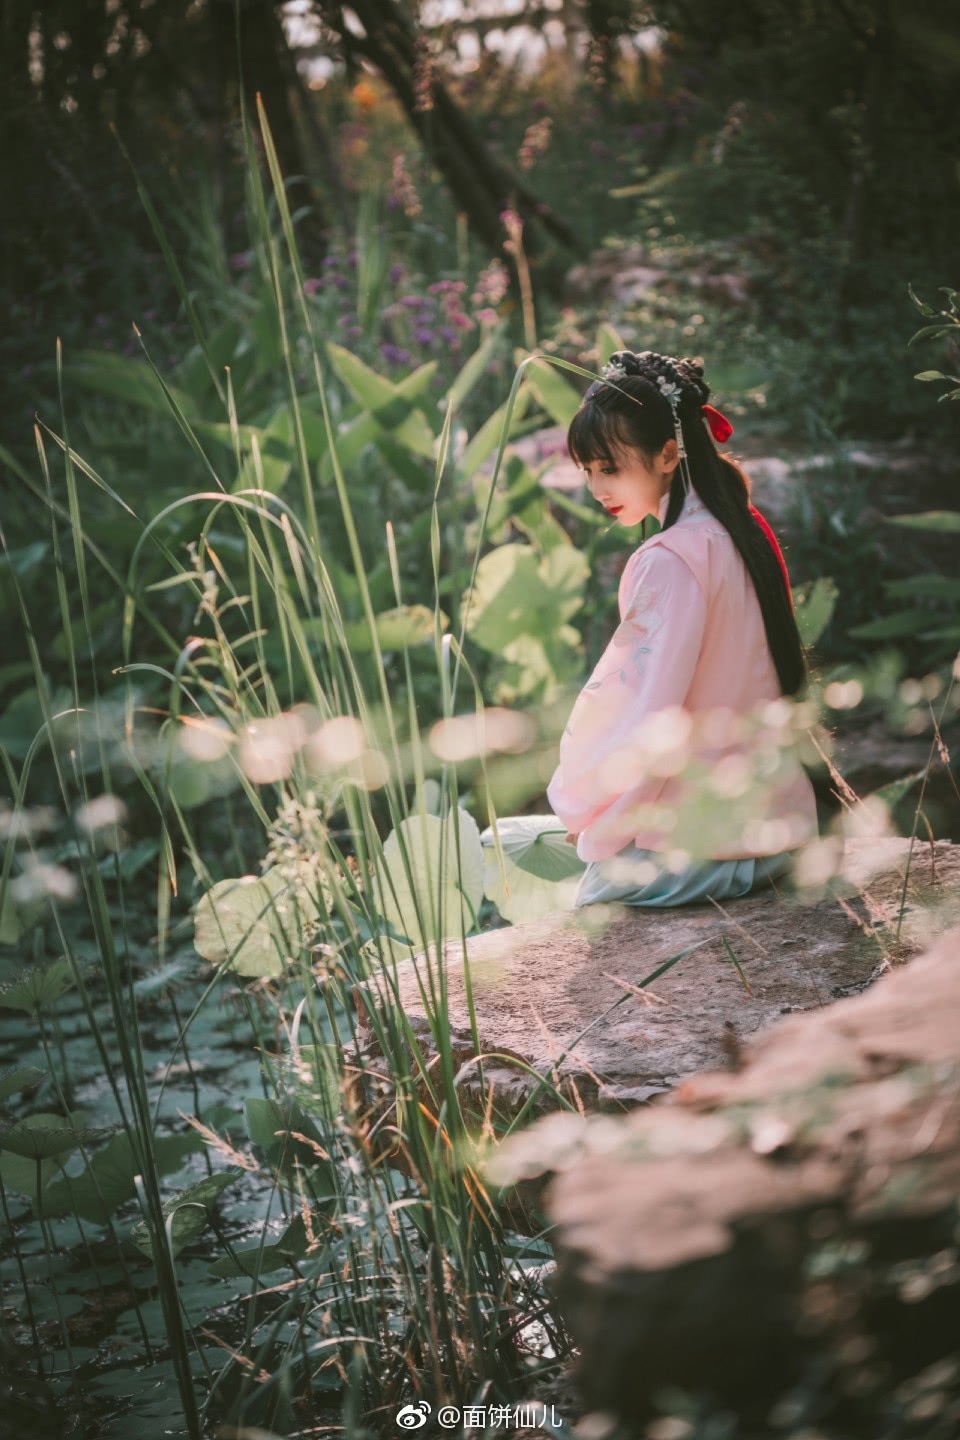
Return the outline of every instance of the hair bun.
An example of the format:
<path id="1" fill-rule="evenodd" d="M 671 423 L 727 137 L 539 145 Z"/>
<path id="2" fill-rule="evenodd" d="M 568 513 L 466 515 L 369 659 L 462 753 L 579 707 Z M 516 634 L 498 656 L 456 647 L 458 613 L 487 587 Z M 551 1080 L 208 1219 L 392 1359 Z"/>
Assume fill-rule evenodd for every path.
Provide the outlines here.
<path id="1" fill-rule="evenodd" d="M 684 357 L 677 361 L 677 368 L 683 378 L 696 395 L 697 403 L 701 405 L 707 402 L 711 392 L 711 388 L 704 378 L 704 367 L 702 361 L 696 358 Z"/>
<path id="2" fill-rule="evenodd" d="M 648 350 L 637 352 L 625 349 L 613 352 L 603 370 L 605 377 L 611 373 L 642 378 L 657 387 L 657 382 L 661 380 L 680 389 L 680 402 L 685 409 L 689 406 L 701 406 L 709 397 L 710 387 L 703 378 L 703 364 L 698 358 L 675 358 Z"/>
<path id="3" fill-rule="evenodd" d="M 639 375 L 641 371 L 639 359 L 635 352 L 627 350 L 613 352 L 609 358 L 608 364 L 619 368 L 629 375 Z"/>

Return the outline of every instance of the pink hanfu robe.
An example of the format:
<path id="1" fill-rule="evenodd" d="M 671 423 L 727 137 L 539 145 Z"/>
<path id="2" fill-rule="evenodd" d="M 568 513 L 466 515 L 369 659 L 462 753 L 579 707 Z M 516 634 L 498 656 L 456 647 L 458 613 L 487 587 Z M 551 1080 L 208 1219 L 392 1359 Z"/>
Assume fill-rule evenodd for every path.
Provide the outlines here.
<path id="1" fill-rule="evenodd" d="M 585 862 L 600 861 L 633 847 L 667 857 L 668 868 L 678 869 L 695 859 L 731 860 L 792 852 L 817 835 L 816 797 L 797 752 L 810 716 L 782 696 L 753 582 L 728 532 L 692 491 L 676 524 L 643 543 L 629 558 L 619 583 L 619 626 L 576 701 L 559 747 L 559 762 L 546 790 L 553 813 L 577 838 L 577 853 Z M 661 523 L 669 499 L 661 503 Z"/>

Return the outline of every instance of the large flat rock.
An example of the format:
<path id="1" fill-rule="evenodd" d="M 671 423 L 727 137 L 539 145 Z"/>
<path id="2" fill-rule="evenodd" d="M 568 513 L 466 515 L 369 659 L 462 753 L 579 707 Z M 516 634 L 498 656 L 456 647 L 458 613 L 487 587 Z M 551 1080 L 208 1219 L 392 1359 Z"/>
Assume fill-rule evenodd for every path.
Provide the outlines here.
<path id="1" fill-rule="evenodd" d="M 545 1204 L 559 1259 L 550 1286 L 580 1353 L 576 1373 L 586 1405 L 625 1422 L 629 1435 L 648 1435 L 647 1422 L 678 1388 L 724 1411 L 720 1434 L 785 1435 L 785 1407 L 800 1418 L 816 1417 L 816 1435 L 914 1440 L 960 1434 L 960 1266 L 956 1244 L 960 1170 L 960 927 L 941 936 L 926 954 L 890 969 L 868 992 L 781 1022 L 747 1047 L 743 1069 L 691 1076 L 663 1103 L 619 1117 L 554 1114 L 507 1140 L 491 1157 L 487 1178 L 502 1185 L 551 1171 Z"/>
<path id="2" fill-rule="evenodd" d="M 654 911 L 621 906 L 593 906 L 494 931 L 443 948 L 443 963 L 453 1053 L 464 1094 L 495 1088 L 500 1113 L 515 1111 L 536 1084 L 515 1060 L 552 1079 L 561 1091 L 592 1108 L 623 1109 L 652 1098 L 694 1071 L 735 1064 L 741 1043 L 785 1013 L 821 1008 L 840 995 L 856 992 L 890 964 L 919 949 L 960 918 L 960 846 L 911 842 L 898 838 L 847 841 L 840 872 L 814 895 L 769 889 L 739 901 Z M 435 1025 L 422 998 L 439 984 L 436 956 L 420 955 L 374 977 L 363 990 L 363 1006 L 401 1006 L 427 1056 L 436 1053 Z M 475 1008 L 478 1046 L 471 1031 L 468 983 Z M 655 971 L 688 949 L 689 953 L 652 982 Z M 483 1087 L 478 1080 L 477 1053 L 486 1056 Z M 555 1108 L 548 1091 L 541 1092 L 537 1108 Z"/>

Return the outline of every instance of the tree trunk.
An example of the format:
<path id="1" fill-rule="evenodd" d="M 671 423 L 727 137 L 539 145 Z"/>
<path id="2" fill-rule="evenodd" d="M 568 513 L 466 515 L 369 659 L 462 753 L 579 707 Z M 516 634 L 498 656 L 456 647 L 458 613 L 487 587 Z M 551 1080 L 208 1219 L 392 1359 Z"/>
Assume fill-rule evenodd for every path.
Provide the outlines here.
<path id="1" fill-rule="evenodd" d="M 292 107 L 285 58 L 287 43 L 273 0 L 240 0 L 240 72 L 249 119 L 256 126 L 256 96 L 260 95 L 265 109 L 292 213 L 306 209 L 310 214 L 298 224 L 298 239 L 303 247 L 305 260 L 313 264 L 325 254 L 324 215 L 316 188 L 311 185 Z M 225 66 L 237 55 L 233 0 L 215 0 L 211 12 L 222 62 Z"/>
<path id="2" fill-rule="evenodd" d="M 586 0 L 586 20 L 596 56 L 595 63 L 598 69 L 598 81 L 608 88 L 614 83 L 617 42 L 625 34 L 629 33 L 634 25 L 630 0 Z"/>
<path id="3" fill-rule="evenodd" d="M 834 329 L 835 339 L 845 344 L 851 341 L 850 308 L 855 296 L 858 273 L 869 252 L 871 181 L 881 140 L 881 118 L 886 94 L 889 57 L 894 54 L 893 33 L 888 12 L 877 20 L 875 31 L 865 37 L 867 45 L 862 92 L 863 119 L 853 164 L 841 237 L 843 255 L 837 289 Z"/>
<path id="4" fill-rule="evenodd" d="M 23 163 L 24 148 L 15 144 L 18 132 L 26 132 L 29 126 L 30 109 L 38 103 L 38 97 L 29 77 L 29 32 L 31 24 L 31 6 L 28 0 L 3 0 L 0 22 L 0 183 L 9 202 L 13 204 L 19 192 L 18 162 Z M 12 295 L 16 289 L 17 266 L 14 227 L 9 224 L 2 226 L 3 239 L 0 254 L 0 287 Z"/>
<path id="5" fill-rule="evenodd" d="M 294 116 L 299 118 L 303 133 L 308 137 L 311 160 L 318 165 L 330 205 L 344 231 L 348 231 L 352 223 L 351 207 L 335 153 L 325 126 L 321 119 L 316 106 L 312 105 L 294 56 L 286 44 L 281 53 L 281 62 L 287 81 L 288 93 L 292 99 Z"/>
<path id="6" fill-rule="evenodd" d="M 416 51 L 414 31 L 393 0 L 359 0 L 351 7 L 364 26 L 364 37 L 351 36 L 351 42 L 383 75 L 393 89 L 431 159 L 446 181 L 459 209 L 466 214 L 471 225 L 492 249 L 500 250 L 504 239 L 504 228 L 500 216 L 505 209 L 516 209 L 530 228 L 528 253 L 535 255 L 542 249 L 544 236 L 549 236 L 565 248 L 576 252 L 580 249 L 575 234 L 560 218 L 553 214 L 517 176 L 490 155 L 473 125 L 442 83 L 434 78 L 430 86 L 431 109 L 422 108 L 415 83 Z M 341 33 L 342 13 L 325 10 L 325 20 Z"/>

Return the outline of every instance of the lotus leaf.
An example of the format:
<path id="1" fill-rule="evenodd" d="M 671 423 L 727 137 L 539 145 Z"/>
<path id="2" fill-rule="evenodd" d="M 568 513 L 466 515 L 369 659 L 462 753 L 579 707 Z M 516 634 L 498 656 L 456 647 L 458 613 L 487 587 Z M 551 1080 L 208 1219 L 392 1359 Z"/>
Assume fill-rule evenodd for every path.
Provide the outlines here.
<path id="1" fill-rule="evenodd" d="M 457 874 L 456 832 L 450 814 L 443 821 L 430 814 L 412 814 L 391 833 L 384 845 L 384 859 L 389 873 L 383 877 L 383 914 L 390 925 L 402 935 L 406 935 L 418 951 L 442 938 L 461 934 L 461 923 L 469 931 L 475 928 L 475 917 L 483 897 L 483 851 L 476 821 L 458 806 L 457 821 L 460 836 L 462 893 Z M 407 851 L 412 880 L 408 880 L 400 845 Z M 441 846 L 443 850 L 443 869 L 441 874 Z M 438 926 L 438 911 L 443 923 Z"/>

